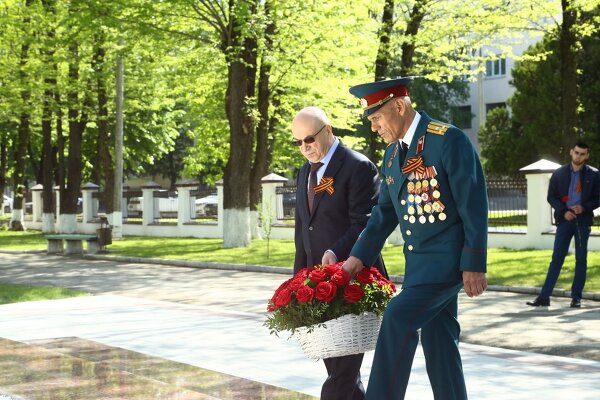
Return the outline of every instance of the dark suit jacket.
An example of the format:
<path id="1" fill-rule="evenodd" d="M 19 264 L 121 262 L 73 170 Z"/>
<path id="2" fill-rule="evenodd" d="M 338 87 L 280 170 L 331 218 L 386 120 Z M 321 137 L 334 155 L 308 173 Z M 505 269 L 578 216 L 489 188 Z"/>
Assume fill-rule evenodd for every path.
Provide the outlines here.
<path id="1" fill-rule="evenodd" d="M 593 225 L 593 210 L 599 206 L 600 196 L 600 176 L 597 169 L 585 164 L 581 171 L 580 177 L 582 186 L 582 193 L 581 204 L 584 209 L 584 213 L 578 217 L 582 221 L 588 225 Z M 568 194 L 571 175 L 571 169 L 570 164 L 566 164 L 557 169 L 552 175 L 550 181 L 548 189 L 547 200 L 553 208 L 556 222 L 558 223 L 564 219 L 564 215 L 568 210 L 566 204 L 563 200 Z"/>
<path id="2" fill-rule="evenodd" d="M 376 166 L 365 156 L 346 147 L 340 142 L 323 175 L 334 179 L 334 192 L 330 195 L 326 190 L 315 194 L 313 215 L 308 212 L 307 187 L 310 166 L 308 162 L 300 169 L 297 179 L 297 188 L 295 218 L 295 238 L 296 252 L 294 266 L 294 273 L 304 267 L 320 264 L 325 251 L 329 249 L 335 253 L 339 261 L 346 260 L 354 243 L 368 221 L 372 208 L 377 202 L 380 181 Z M 375 265 L 387 276 L 379 256 Z"/>

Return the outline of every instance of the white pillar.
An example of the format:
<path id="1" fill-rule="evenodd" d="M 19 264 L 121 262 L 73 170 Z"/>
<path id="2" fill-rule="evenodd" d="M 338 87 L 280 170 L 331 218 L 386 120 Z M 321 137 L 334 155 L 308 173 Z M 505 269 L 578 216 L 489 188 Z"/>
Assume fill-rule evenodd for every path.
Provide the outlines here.
<path id="1" fill-rule="evenodd" d="M 270 214 L 270 220 L 274 222 L 283 218 L 283 195 L 276 193 L 277 188 L 282 186 L 289 180 L 286 178 L 273 173 L 261 178 L 262 188 L 262 211 L 265 215 Z"/>
<path id="2" fill-rule="evenodd" d="M 192 215 L 192 205 L 191 198 L 190 194 L 191 190 L 195 189 L 199 186 L 198 183 L 191 181 L 186 181 L 176 184 L 176 186 L 178 193 L 178 226 L 181 226 L 187 223 L 190 223 L 194 215 Z"/>
<path id="3" fill-rule="evenodd" d="M 99 190 L 99 186 L 95 184 L 89 182 L 81 187 L 82 195 L 82 205 L 83 219 L 83 223 L 87 223 L 91 221 L 94 217 L 94 213 L 95 209 L 94 205 L 99 201 L 93 198 L 93 193 L 97 193 Z"/>
<path id="4" fill-rule="evenodd" d="M 560 165 L 550 161 L 542 159 L 542 160 L 522 168 L 519 170 L 525 173 L 527 181 L 527 238 L 528 246 L 533 247 L 539 247 L 541 240 L 541 234 L 552 231 L 552 209 L 547 200 L 547 194 L 549 182 L 552 172 L 557 169 Z"/>
<path id="5" fill-rule="evenodd" d="M 153 224 L 155 220 L 160 217 L 160 212 L 158 206 L 158 201 L 155 201 L 154 196 L 154 192 L 163 189 L 155 182 L 150 181 L 146 185 L 141 188 L 142 190 L 143 201 L 142 202 L 143 224 L 144 226 Z"/>
<path id="6" fill-rule="evenodd" d="M 32 196 L 32 222 L 42 222 L 43 203 L 42 194 L 43 189 L 43 185 L 37 184 L 31 188 Z"/>

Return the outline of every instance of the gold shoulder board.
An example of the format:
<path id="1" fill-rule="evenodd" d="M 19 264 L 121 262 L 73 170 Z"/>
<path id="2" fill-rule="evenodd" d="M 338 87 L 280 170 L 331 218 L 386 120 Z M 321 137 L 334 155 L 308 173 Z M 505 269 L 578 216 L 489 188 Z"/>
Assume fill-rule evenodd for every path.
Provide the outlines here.
<path id="1" fill-rule="evenodd" d="M 433 134 L 440 135 L 444 135 L 447 130 L 449 127 L 448 125 L 436 122 L 430 122 L 427 127 L 426 131 Z"/>

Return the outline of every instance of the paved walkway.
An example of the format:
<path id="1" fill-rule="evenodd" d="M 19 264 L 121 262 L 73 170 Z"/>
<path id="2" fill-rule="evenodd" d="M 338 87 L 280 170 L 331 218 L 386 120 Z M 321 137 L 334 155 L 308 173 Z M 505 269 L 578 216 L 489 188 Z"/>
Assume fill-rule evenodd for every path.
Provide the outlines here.
<path id="1" fill-rule="evenodd" d="M 294 341 L 270 336 L 262 325 L 266 301 L 285 276 L 278 274 L 132 264 L 31 254 L 0 253 L 0 281 L 75 288 L 97 294 L 91 297 L 0 305 L 0 337 L 33 344 L 52 338 L 76 337 L 236 376 L 316 396 L 325 375 L 324 365 L 306 359 Z M 568 399 L 600 399 L 600 302 L 585 301 L 581 310 L 567 308 L 569 299 L 557 299 L 549 309 L 531 309 L 524 304 L 531 296 L 510 293 L 488 292 L 478 299 L 460 298 L 460 318 L 463 330 L 461 349 L 470 399 Z M 432 399 L 425 371 L 423 356 L 419 350 L 414 364 L 407 399 Z M 362 372 L 367 383 L 373 353 L 366 354 Z"/>

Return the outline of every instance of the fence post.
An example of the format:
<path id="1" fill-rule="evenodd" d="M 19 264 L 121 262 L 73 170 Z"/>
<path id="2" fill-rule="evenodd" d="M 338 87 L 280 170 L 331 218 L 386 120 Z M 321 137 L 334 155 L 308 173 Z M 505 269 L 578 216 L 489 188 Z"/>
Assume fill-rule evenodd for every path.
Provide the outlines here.
<path id="1" fill-rule="evenodd" d="M 271 173 L 261 179 L 262 189 L 262 213 L 266 214 L 270 212 L 270 221 L 282 220 L 283 216 L 283 195 L 281 194 L 277 195 L 276 188 L 283 186 L 288 179 L 274 173 Z"/>
<path id="2" fill-rule="evenodd" d="M 43 202 L 42 197 L 43 185 L 37 184 L 30 189 L 32 193 L 32 222 L 42 222 Z"/>
<path id="3" fill-rule="evenodd" d="M 216 182 L 218 202 L 217 215 L 217 228 L 221 238 L 225 237 L 224 236 L 223 228 L 224 224 L 223 218 L 224 212 L 223 200 L 224 198 L 224 189 L 223 185 L 224 185 L 223 179 Z"/>
<path id="4" fill-rule="evenodd" d="M 143 195 L 142 206 L 143 222 L 141 223 L 145 226 L 153 224 L 156 219 L 160 218 L 160 211 L 158 207 L 158 201 L 155 201 L 154 196 L 155 191 L 161 190 L 161 186 L 157 183 L 150 180 L 146 185 L 141 187 Z"/>
<path id="5" fill-rule="evenodd" d="M 57 185 L 53 187 L 53 189 L 55 193 L 55 197 L 56 201 L 55 208 L 56 224 L 55 228 L 57 232 L 60 232 L 61 227 L 60 226 L 60 220 L 61 222 L 60 213 L 60 187 L 61 186 Z"/>
<path id="6" fill-rule="evenodd" d="M 83 223 L 87 223 L 91 221 L 96 213 L 98 206 L 98 200 L 93 198 L 93 193 L 99 191 L 99 186 L 95 184 L 88 182 L 81 187 L 82 195 L 82 201 Z"/>
<path id="7" fill-rule="evenodd" d="M 551 161 L 543 159 L 519 169 L 526 174 L 527 184 L 527 232 L 526 236 L 529 247 L 539 247 L 541 240 L 541 235 L 552 230 L 552 211 L 551 207 L 547 201 L 547 194 L 549 182 L 551 175 L 560 165 Z"/>
<path id="8" fill-rule="evenodd" d="M 200 185 L 196 182 L 189 180 L 191 181 L 183 181 L 175 185 L 177 189 L 178 193 L 178 226 L 181 226 L 187 223 L 191 222 L 192 217 L 191 212 L 191 208 L 190 193 L 193 189 L 198 187 Z"/>

